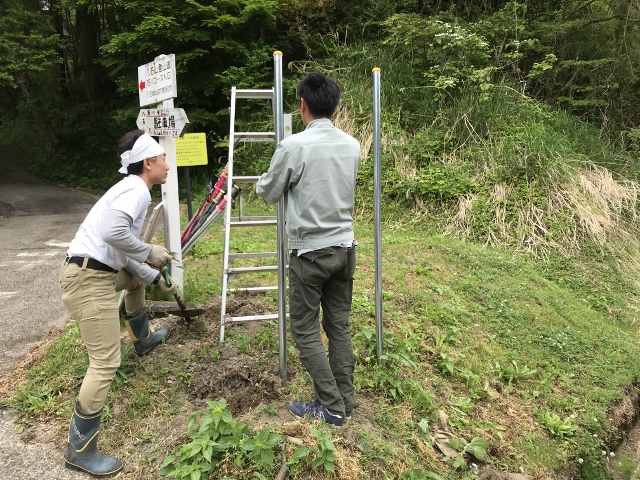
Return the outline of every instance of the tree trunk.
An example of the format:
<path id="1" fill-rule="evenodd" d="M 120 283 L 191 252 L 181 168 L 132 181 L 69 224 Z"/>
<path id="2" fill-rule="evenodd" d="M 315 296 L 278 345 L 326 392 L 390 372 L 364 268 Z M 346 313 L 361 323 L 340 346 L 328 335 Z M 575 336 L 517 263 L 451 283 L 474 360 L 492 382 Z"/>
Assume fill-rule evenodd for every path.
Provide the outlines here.
<path id="1" fill-rule="evenodd" d="M 80 75 L 81 86 L 80 90 L 82 95 L 87 102 L 92 103 L 99 98 L 102 81 L 101 83 L 100 67 L 95 61 L 99 56 L 99 43 L 98 38 L 100 25 L 98 15 L 96 10 L 90 11 L 88 5 L 79 5 L 76 9 L 76 24 L 78 52 L 78 67 Z"/>
<path id="2" fill-rule="evenodd" d="M 22 94 L 22 98 L 28 106 L 29 115 L 30 115 L 35 129 L 42 140 L 44 148 L 46 153 L 47 159 L 52 159 L 54 155 L 56 146 L 58 141 L 53 129 L 52 124 L 48 119 L 48 115 L 45 109 L 36 105 L 31 92 L 30 83 L 25 73 L 17 73 L 16 79 Z"/>

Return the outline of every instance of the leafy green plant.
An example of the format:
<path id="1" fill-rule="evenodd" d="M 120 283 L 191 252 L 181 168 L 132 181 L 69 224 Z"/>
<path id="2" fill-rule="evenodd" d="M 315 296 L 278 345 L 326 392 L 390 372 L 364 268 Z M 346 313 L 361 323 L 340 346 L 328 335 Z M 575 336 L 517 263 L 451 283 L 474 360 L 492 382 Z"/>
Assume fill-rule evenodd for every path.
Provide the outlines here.
<path id="1" fill-rule="evenodd" d="M 562 438 L 571 436 L 577 431 L 578 427 L 572 423 L 572 419 L 569 417 L 562 418 L 554 412 L 547 411 L 543 414 L 538 414 L 537 419 L 542 428 L 548 430 L 551 434 Z"/>
<path id="2" fill-rule="evenodd" d="M 268 427 L 259 431 L 257 435 L 246 438 L 240 445 L 240 449 L 247 454 L 249 460 L 251 460 L 258 465 L 265 465 L 271 468 L 274 464 L 274 448 L 281 438 L 281 435 L 272 434 Z"/>
<path id="3" fill-rule="evenodd" d="M 311 452 L 315 458 L 311 461 L 311 467 L 315 470 L 321 467 L 330 472 L 334 472 L 335 468 L 334 464 L 335 458 L 335 447 L 329 436 L 325 431 L 313 428 L 309 430 L 318 441 L 317 445 L 311 448 Z"/>
<path id="4" fill-rule="evenodd" d="M 404 472 L 400 477 L 400 480 L 444 480 L 444 478 L 439 475 L 432 472 L 428 472 L 420 469 L 412 469 L 408 472 Z"/>
<path id="5" fill-rule="evenodd" d="M 180 382 L 186 385 L 186 386 L 190 386 L 195 380 L 193 374 L 192 374 L 188 372 L 181 371 L 177 374 Z"/>
<path id="6" fill-rule="evenodd" d="M 496 362 L 493 369 L 497 377 L 507 382 L 509 386 L 513 383 L 536 374 L 538 370 L 530 368 L 526 365 L 520 366 L 515 359 L 503 364 Z"/>
<path id="7" fill-rule="evenodd" d="M 26 412 L 39 413 L 45 410 L 50 406 L 52 401 L 53 389 L 47 385 L 42 385 L 44 386 L 29 388 L 25 388 L 19 391 L 15 397 L 12 406 L 18 410 Z"/>
<path id="8" fill-rule="evenodd" d="M 460 455 L 455 457 L 444 457 L 444 461 L 452 461 L 452 467 L 463 470 L 467 469 L 467 464 L 464 455 L 470 455 L 479 460 L 485 461 L 487 457 L 487 451 L 486 451 L 490 444 L 487 440 L 481 437 L 473 437 L 469 442 L 461 438 L 454 438 L 449 441 L 449 446 L 460 452 Z"/>
<path id="9" fill-rule="evenodd" d="M 275 406 L 273 404 L 269 404 L 264 407 L 264 411 L 271 417 L 275 416 L 277 414 L 277 410 Z"/>
<path id="10" fill-rule="evenodd" d="M 221 399 L 217 401 L 207 401 L 208 409 L 205 413 L 199 412 L 190 416 L 187 424 L 190 431 L 191 442 L 180 447 L 177 452 L 166 457 L 160 468 L 159 474 L 180 479 L 198 479 L 207 474 L 228 455 L 235 457 L 237 463 L 242 461 L 242 451 L 239 446 L 249 436 L 249 432 L 245 424 L 235 422 L 231 414 L 226 408 L 226 399 Z M 198 428 L 193 428 L 200 416 L 202 416 Z"/>
<path id="11" fill-rule="evenodd" d="M 227 401 L 223 398 L 217 401 L 207 401 L 207 411 L 196 412 L 190 416 L 187 425 L 191 441 L 183 445 L 175 452 L 167 456 L 161 466 L 159 474 L 180 479 L 196 479 L 205 478 L 222 462 L 232 461 L 237 468 L 250 468 L 254 477 L 265 478 L 261 472 L 269 474 L 275 465 L 275 457 L 278 443 L 282 441 L 282 435 L 272 433 L 271 427 L 266 427 L 254 433 L 250 431 L 246 424 L 235 421 L 226 407 Z M 335 448 L 328 434 L 322 429 L 310 428 L 311 432 L 317 440 L 317 445 L 309 447 L 300 447 L 288 461 L 290 465 L 297 465 L 302 462 L 303 466 L 317 470 L 321 468 L 330 472 L 334 472 Z"/>
<path id="12" fill-rule="evenodd" d="M 320 429 L 310 428 L 310 431 L 317 440 L 317 444 L 311 447 L 301 446 L 297 448 L 292 456 L 286 462 L 297 470 L 301 468 L 303 469 L 309 467 L 315 470 L 322 468 L 329 472 L 335 472 L 335 447 L 325 429 L 330 428 L 323 424 Z"/>

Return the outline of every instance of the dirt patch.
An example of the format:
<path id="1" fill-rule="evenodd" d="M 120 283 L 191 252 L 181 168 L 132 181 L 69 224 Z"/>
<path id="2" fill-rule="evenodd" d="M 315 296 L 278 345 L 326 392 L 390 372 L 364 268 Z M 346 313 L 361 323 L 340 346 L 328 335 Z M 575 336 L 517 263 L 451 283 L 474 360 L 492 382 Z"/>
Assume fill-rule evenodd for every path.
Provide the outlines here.
<path id="1" fill-rule="evenodd" d="M 609 411 L 607 416 L 617 435 L 609 441 L 609 447 L 613 450 L 624 440 L 626 435 L 634 426 L 637 422 L 640 409 L 640 394 L 638 388 L 638 382 L 633 382 L 624 388 L 623 393 L 623 397 L 617 405 Z"/>
<path id="2" fill-rule="evenodd" d="M 257 321 L 227 325 L 225 343 L 219 347 L 220 317 L 220 298 L 215 298 L 212 303 L 203 307 L 206 311 L 197 324 L 187 324 L 182 318 L 177 318 L 175 330 L 177 334 L 174 339 L 183 354 L 197 355 L 204 347 L 217 347 L 218 354 L 203 356 L 187 367 L 186 374 L 190 376 L 191 382 L 187 396 L 189 401 L 198 408 L 205 408 L 207 400 L 225 398 L 229 409 L 234 416 L 248 411 L 260 404 L 282 399 L 286 394 L 279 372 L 278 358 L 268 355 L 260 356 L 253 352 L 242 352 L 229 337 L 241 335 L 251 340 L 265 324 Z M 270 312 L 270 308 L 259 296 L 245 295 L 234 295 L 227 299 L 227 313 L 232 316 L 262 315 Z M 274 330 L 273 335 L 278 335 Z"/>

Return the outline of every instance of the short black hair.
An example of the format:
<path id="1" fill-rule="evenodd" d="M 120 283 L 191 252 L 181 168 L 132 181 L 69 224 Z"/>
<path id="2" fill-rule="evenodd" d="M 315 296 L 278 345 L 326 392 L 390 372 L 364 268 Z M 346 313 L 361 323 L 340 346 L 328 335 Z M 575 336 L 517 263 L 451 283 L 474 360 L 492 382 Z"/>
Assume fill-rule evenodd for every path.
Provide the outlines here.
<path id="1" fill-rule="evenodd" d="M 297 88 L 297 94 L 299 98 L 303 98 L 311 114 L 315 118 L 330 118 L 337 106 L 340 98 L 340 90 L 336 83 L 330 78 L 320 72 L 312 72 L 303 78 Z"/>
<path id="2" fill-rule="evenodd" d="M 120 161 L 120 156 L 125 152 L 132 149 L 135 143 L 138 138 L 145 134 L 145 130 L 134 130 L 126 133 L 120 140 L 118 145 L 117 150 L 118 161 Z M 143 169 L 143 162 L 142 161 L 131 164 L 127 167 L 128 174 L 138 174 L 142 173 Z"/>

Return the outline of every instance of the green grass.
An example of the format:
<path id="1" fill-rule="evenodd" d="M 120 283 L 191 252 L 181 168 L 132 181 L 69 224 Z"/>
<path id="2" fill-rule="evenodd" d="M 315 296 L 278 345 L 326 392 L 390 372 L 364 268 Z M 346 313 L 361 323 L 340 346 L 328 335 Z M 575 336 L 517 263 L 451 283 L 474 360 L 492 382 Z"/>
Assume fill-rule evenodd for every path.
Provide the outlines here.
<path id="1" fill-rule="evenodd" d="M 400 409 L 414 421 L 439 409 L 446 411 L 459 434 L 469 440 L 479 431 L 491 442 L 491 451 L 510 453 L 491 460 L 513 469 L 522 467 L 531 472 L 541 467 L 546 472 L 578 466 L 577 460 L 606 447 L 604 442 L 612 433 L 605 413 L 621 399 L 623 387 L 638 377 L 640 362 L 634 303 L 628 300 L 636 298 L 638 291 L 610 257 L 596 252 L 577 261 L 554 255 L 547 261 L 468 243 L 433 234 L 431 226 L 417 223 L 389 211 L 384 214 L 395 222 L 385 225 L 383 237 L 384 324 L 394 341 L 385 343 L 387 354 L 406 354 L 411 361 L 387 360 L 391 367 L 383 371 L 377 367 L 370 341 L 356 334 L 354 344 L 358 358 L 356 381 L 361 394 L 377 396 L 391 410 L 371 420 L 391 437 L 391 442 L 411 442 L 412 432 L 399 424 L 393 413 Z M 373 331 L 375 313 L 372 224 L 361 218 L 355 229 L 359 245 L 352 314 L 353 332 Z M 263 248 L 270 235 L 264 231 L 261 238 L 244 230 L 233 233 L 247 251 Z M 290 388 L 293 393 L 308 391 L 309 377 L 301 374 Z M 249 351 L 248 339 L 231 331 L 230 338 L 244 353 Z M 204 251 L 220 243 L 220 231 L 198 245 Z M 194 283 L 208 285 L 215 281 L 201 274 Z M 423 465 L 418 454 L 411 458 L 417 468 Z M 522 421 L 534 431 L 528 433 L 521 428 Z M 271 339 L 270 352 L 275 355 L 276 346 Z M 418 385 L 411 386 L 408 379 L 418 379 Z M 503 415 L 505 410 L 513 411 L 513 417 Z M 208 259 L 208 266 L 217 264 L 215 259 Z M 207 275 L 215 276 L 215 266 Z"/>
<path id="2" fill-rule="evenodd" d="M 455 435 L 469 443 L 476 436 L 488 440 L 488 462 L 509 471 L 542 472 L 578 471 L 580 457 L 590 472 L 604 471 L 598 454 L 613 435 L 606 412 L 621 399 L 623 387 L 639 377 L 640 353 L 633 300 L 639 294 L 609 257 L 598 254 L 580 258 L 580 263 L 559 257 L 541 260 L 433 234 L 432 226 L 410 221 L 411 216 L 389 211 L 384 215 L 394 221 L 383 226 L 383 306 L 385 359 L 381 366 L 376 361 L 374 318 L 375 314 L 372 223 L 364 217 L 357 221 L 358 256 L 352 313 L 358 396 L 372 406 L 367 430 L 357 430 L 358 444 L 345 447 L 358 450 L 360 468 L 375 478 L 396 478 L 413 468 L 437 473 L 448 479 L 463 478 L 461 473 L 441 462 L 418 424 L 433 425 L 436 410 L 446 411 Z M 129 422 L 145 421 L 152 411 L 168 417 L 184 411 L 183 400 L 195 380 L 188 366 L 221 358 L 216 338 L 190 354 L 166 347 L 157 363 L 140 362 L 125 346 L 122 365 L 115 380 L 104 419 L 117 419 L 124 429 Z M 87 363 L 77 326 L 72 323 L 28 373 L 26 382 L 8 402 L 27 415 L 49 414 L 63 418 L 71 412 L 72 400 Z M 220 292 L 222 230 L 217 222 L 185 260 L 186 299 L 205 303 Z M 274 322 L 267 322 L 250 335 L 230 325 L 227 332 L 228 344 L 265 365 L 278 357 Z M 244 251 L 262 250 L 274 239 L 268 230 L 238 229 L 234 238 Z M 292 399 L 311 395 L 310 377 L 301 369 L 286 385 Z M 168 452 L 161 451 L 141 461 L 150 468 Z M 295 349 L 289 344 L 288 363 L 297 364 Z M 273 282 L 273 274 L 253 282 Z M 262 301 L 275 305 L 273 298 L 263 297 Z M 197 330 L 185 336 L 199 338 Z M 106 436 L 107 446 L 117 438 Z M 141 434 L 152 438 L 153 430 Z M 606 270 L 606 279 L 596 274 Z"/>

